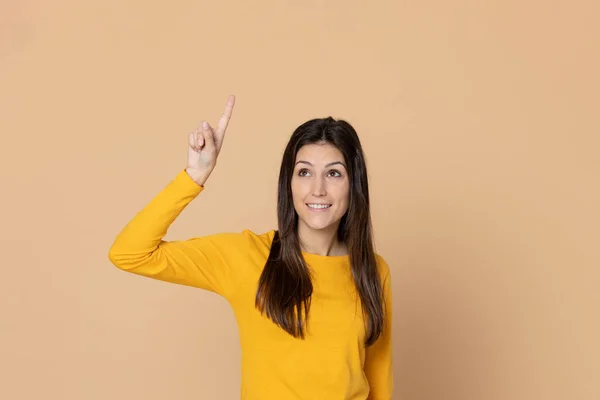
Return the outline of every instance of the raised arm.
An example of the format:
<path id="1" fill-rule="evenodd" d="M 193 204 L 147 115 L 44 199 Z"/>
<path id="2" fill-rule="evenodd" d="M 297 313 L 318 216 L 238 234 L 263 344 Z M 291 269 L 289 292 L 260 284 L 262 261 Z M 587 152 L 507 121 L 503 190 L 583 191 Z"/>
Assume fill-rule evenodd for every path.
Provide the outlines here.
<path id="1" fill-rule="evenodd" d="M 167 241 L 163 239 L 169 227 L 188 204 L 204 190 L 204 184 L 214 168 L 223 142 L 225 131 L 229 122 L 235 99 L 231 96 L 216 129 L 212 129 L 208 123 L 203 123 L 202 128 L 190 133 L 188 159 L 187 166 L 123 228 L 114 241 L 109 251 L 109 259 L 116 267 L 129 272 L 165 281 L 207 289 L 226 296 L 235 283 L 235 275 L 232 269 L 236 259 L 247 249 L 248 238 L 245 233 L 224 233 L 194 238 L 182 241 Z"/>

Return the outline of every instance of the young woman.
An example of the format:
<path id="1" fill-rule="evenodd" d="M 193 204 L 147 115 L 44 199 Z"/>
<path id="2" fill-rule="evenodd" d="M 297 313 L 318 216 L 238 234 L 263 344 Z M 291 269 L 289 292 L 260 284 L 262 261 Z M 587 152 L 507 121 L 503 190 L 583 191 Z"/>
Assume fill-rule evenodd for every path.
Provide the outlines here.
<path id="1" fill-rule="evenodd" d="M 364 400 L 388 400 L 392 398 L 392 314 L 390 269 L 383 258 L 374 252 L 369 205 L 369 196 L 365 158 L 356 131 L 346 121 L 330 118 L 306 121 L 294 131 L 283 155 L 278 184 L 278 229 L 259 234 L 246 229 L 237 233 L 221 233 L 179 241 L 162 240 L 169 227 L 186 206 L 204 190 L 206 181 L 215 167 L 236 98 L 231 96 L 216 129 L 204 121 L 202 128 L 190 133 L 187 166 L 122 229 L 110 249 L 109 258 L 114 265 L 122 270 L 156 279 L 212 291 L 224 297 L 232 307 L 238 324 L 242 351 L 242 377 L 241 398 L 249 400 L 325 399 Z"/>

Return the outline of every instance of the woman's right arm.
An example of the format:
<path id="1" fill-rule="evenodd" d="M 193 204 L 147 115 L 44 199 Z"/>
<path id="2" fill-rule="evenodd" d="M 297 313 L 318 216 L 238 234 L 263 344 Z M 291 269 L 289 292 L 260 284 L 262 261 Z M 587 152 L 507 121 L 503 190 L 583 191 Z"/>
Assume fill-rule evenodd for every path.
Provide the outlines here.
<path id="1" fill-rule="evenodd" d="M 178 173 L 176 177 L 127 224 L 117 236 L 109 251 L 109 259 L 117 267 L 126 271 L 161 280 L 210 290 L 226 296 L 233 286 L 235 278 L 232 268 L 247 246 L 248 241 L 244 233 L 224 233 L 195 238 L 182 241 L 167 241 L 163 239 L 169 227 L 188 204 L 202 192 L 205 183 L 216 164 L 216 159 L 221 148 L 225 131 L 233 108 L 234 99 L 231 95 L 224 113 L 215 131 L 208 125 L 203 123 L 203 128 L 190 134 L 189 143 L 188 163 L 186 168 Z"/>

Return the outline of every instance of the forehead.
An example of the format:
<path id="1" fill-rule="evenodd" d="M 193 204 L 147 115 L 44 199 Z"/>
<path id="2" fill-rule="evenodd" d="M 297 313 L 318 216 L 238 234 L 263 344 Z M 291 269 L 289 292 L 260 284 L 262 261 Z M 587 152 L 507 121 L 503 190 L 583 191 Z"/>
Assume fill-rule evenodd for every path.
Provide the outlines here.
<path id="1" fill-rule="evenodd" d="M 338 148 L 328 143 L 321 144 L 309 144 L 305 145 L 297 152 L 296 161 L 307 161 L 313 164 L 325 164 L 336 161 L 344 162 L 344 158 L 343 155 Z"/>

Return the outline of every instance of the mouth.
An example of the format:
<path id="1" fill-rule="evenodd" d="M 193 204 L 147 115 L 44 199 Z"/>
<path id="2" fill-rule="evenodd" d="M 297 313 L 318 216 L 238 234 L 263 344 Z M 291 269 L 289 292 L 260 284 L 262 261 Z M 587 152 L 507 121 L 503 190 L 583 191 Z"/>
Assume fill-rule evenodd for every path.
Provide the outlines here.
<path id="1" fill-rule="evenodd" d="M 320 212 L 325 211 L 332 207 L 332 204 L 316 203 L 306 203 L 307 207 L 312 211 Z"/>

